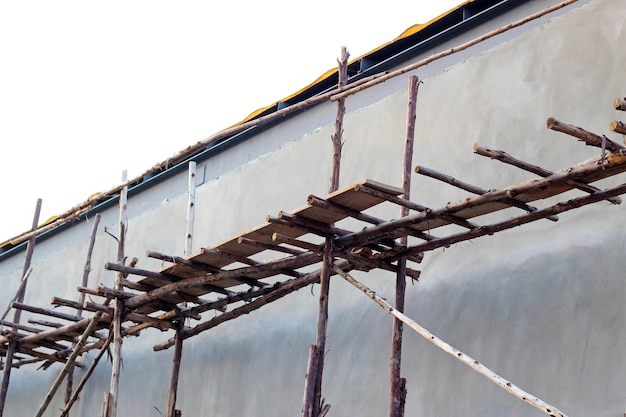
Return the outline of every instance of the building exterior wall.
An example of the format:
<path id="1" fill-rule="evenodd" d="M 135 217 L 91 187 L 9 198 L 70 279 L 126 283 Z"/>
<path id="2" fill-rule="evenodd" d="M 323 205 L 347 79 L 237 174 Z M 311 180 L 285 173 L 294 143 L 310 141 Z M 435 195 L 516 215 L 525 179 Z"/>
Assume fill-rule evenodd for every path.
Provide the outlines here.
<path id="1" fill-rule="evenodd" d="M 626 407 L 626 345 L 625 296 L 620 251 L 624 244 L 624 207 L 600 203 L 562 215 L 558 223 L 544 221 L 426 254 L 420 281 L 407 287 L 407 314 L 437 335 L 526 390 L 573 415 L 618 416 Z M 476 142 L 555 171 L 600 153 L 544 126 L 549 115 L 599 133 L 608 132 L 608 122 L 620 116 L 612 107 L 613 99 L 626 93 L 625 4 L 622 0 L 594 0 L 426 78 L 416 71 L 424 81 L 419 90 L 414 165 L 424 165 L 485 188 L 500 188 L 532 176 L 471 154 Z M 177 406 L 186 415 L 255 416 L 300 414 L 308 347 L 315 339 L 318 286 L 300 291 L 252 313 L 185 341 Z M 309 194 L 324 195 L 328 185 L 334 105 L 328 104 L 310 110 L 327 122 L 296 137 L 287 135 L 255 154 L 244 165 L 208 178 L 196 191 L 195 251 L 262 223 L 266 215 L 303 206 Z M 333 406 L 329 415 L 383 416 L 387 411 L 391 318 L 338 277 L 331 281 L 329 323 L 323 396 Z M 404 338 L 403 374 L 408 380 L 406 415 L 439 415 L 525 416 L 541 414 L 430 345 L 407 329 Z M 348 99 L 341 179 L 342 186 L 367 178 L 393 185 L 400 185 L 407 101 L 405 76 L 390 82 L 385 94 L 367 92 Z M 126 254 L 140 258 L 138 267 L 157 270 L 161 263 L 143 256 L 147 249 L 172 254 L 182 254 L 185 225 L 186 187 L 183 174 L 131 199 Z M 137 338 L 126 338 L 118 415 L 156 416 L 165 408 L 172 351 L 153 352 L 151 346 L 172 336 L 150 329 Z M 38 244 L 25 303 L 46 306 L 52 295 L 74 299 L 82 272 L 91 225 L 86 222 Z M 59 369 L 57 365 L 44 372 L 29 367 L 13 370 L 6 415 L 32 416 Z M 90 283 L 111 286 L 115 275 L 100 266 L 115 259 L 116 242 L 101 230 L 116 231 L 117 212 L 106 210 L 96 244 Z M 434 208 L 465 198 L 467 194 L 416 175 L 412 184 L 412 200 Z M 109 382 L 110 366 L 102 363 L 91 379 L 73 415 L 98 415 Z M 14 256 L 0 263 L 1 305 L 15 292 L 21 256 Z M 393 299 L 394 276 L 386 272 L 354 273 L 385 299 Z M 46 415 L 55 416 L 62 403 L 58 394 Z M 396 218 L 400 212 L 385 210 L 374 213 L 384 218 Z M 282 131 L 279 124 L 263 134 L 271 139 Z M 286 121 L 286 132 L 309 112 Z"/>

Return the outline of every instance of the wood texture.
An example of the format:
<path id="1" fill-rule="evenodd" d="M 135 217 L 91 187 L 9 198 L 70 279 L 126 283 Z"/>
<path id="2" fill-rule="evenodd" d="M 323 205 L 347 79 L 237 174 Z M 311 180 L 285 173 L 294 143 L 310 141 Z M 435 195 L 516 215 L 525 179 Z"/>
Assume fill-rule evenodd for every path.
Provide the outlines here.
<path id="1" fill-rule="evenodd" d="M 553 118 L 547 118 L 547 127 L 552 130 L 564 133 L 571 136 L 575 137 L 584 142 L 588 145 L 604 149 L 613 152 L 618 152 L 626 148 L 625 147 L 610 140 L 604 136 L 597 135 L 582 128 L 569 124 L 561 122 Z"/>
<path id="2" fill-rule="evenodd" d="M 626 126 L 623 122 L 614 120 L 610 122 L 610 127 L 609 125 L 610 130 L 616 133 L 622 134 L 626 134 Z"/>

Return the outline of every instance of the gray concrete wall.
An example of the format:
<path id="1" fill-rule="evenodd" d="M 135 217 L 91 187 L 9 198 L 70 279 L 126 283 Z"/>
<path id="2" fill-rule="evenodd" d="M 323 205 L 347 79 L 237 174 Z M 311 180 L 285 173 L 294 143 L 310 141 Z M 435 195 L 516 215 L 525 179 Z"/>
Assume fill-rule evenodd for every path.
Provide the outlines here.
<path id="1" fill-rule="evenodd" d="M 528 391 L 553 404 L 570 415 L 621 416 L 626 406 L 624 295 L 620 252 L 624 244 L 624 207 L 601 203 L 562 215 L 559 223 L 545 221 L 427 254 L 420 282 L 408 286 L 407 314 L 445 340 Z M 471 154 L 476 142 L 555 170 L 597 155 L 599 151 L 545 128 L 545 119 L 550 116 L 606 134 L 610 121 L 621 116 L 611 108 L 614 98 L 625 94 L 626 30 L 623 25 L 626 3 L 620 0 L 595 0 L 426 79 L 420 87 L 414 164 L 427 166 L 486 188 L 498 188 L 529 177 L 526 173 Z M 318 287 L 304 290 L 185 342 L 178 405 L 184 416 L 201 415 L 238 416 L 299 415 L 308 348 L 315 339 Z M 308 194 L 324 195 L 328 185 L 331 121 L 327 124 L 197 188 L 195 251 L 262 223 L 266 215 L 303 206 Z M 329 331 L 323 392 L 334 416 L 380 416 L 387 412 L 390 317 L 344 281 L 334 278 L 331 285 Z M 422 415 L 540 416 L 540 412 L 514 398 L 407 330 L 405 334 L 403 373 L 408 380 L 407 416 Z M 400 184 L 406 113 L 406 91 L 399 91 L 350 112 L 345 119 L 345 143 L 341 183 L 347 185 L 366 177 L 393 185 Z M 151 347 L 172 335 L 151 331 L 125 341 L 119 415 L 156 416 L 166 405 L 171 351 L 153 353 Z M 185 212 L 184 189 L 177 188 L 169 195 L 150 197 L 161 203 L 149 205 L 130 218 L 127 253 L 140 258 L 140 267 L 157 269 L 161 263 L 143 257 L 146 248 L 174 254 L 182 253 Z M 90 224 L 71 229 L 75 237 L 62 246 L 52 238 L 38 246 L 26 302 L 45 306 L 52 295 L 72 298 L 81 274 Z M 55 365 L 45 372 L 29 367 L 13 371 L 6 415 L 31 416 L 60 368 Z M 468 194 L 417 176 L 412 185 L 412 200 L 434 207 L 465 198 Z M 98 415 L 111 371 L 105 364 L 93 376 L 74 415 Z M 115 241 L 101 232 L 97 242 L 91 283 L 111 284 L 114 275 L 97 266 L 115 259 Z M 14 256 L 0 265 L 2 306 L 13 291 L 21 260 Z M 385 298 L 392 299 L 394 276 L 380 271 L 355 275 Z M 112 209 L 102 224 L 115 231 L 116 215 Z M 392 218 L 399 216 L 396 209 L 376 211 L 376 215 Z M 57 416 L 61 401 L 57 397 L 46 416 Z"/>

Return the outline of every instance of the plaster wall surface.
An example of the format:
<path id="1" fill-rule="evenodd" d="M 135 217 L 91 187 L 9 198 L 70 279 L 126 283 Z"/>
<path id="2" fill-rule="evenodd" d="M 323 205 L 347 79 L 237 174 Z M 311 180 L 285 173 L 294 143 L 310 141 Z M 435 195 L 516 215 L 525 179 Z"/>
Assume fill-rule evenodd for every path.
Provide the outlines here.
<path id="1" fill-rule="evenodd" d="M 544 221 L 426 254 L 421 280 L 407 286 L 407 314 L 437 335 L 526 390 L 572 415 L 621 416 L 626 405 L 625 339 L 626 325 L 621 250 L 624 246 L 624 207 L 601 203 L 563 214 L 558 223 Z M 626 30 L 623 23 L 626 5 L 622 0 L 595 0 L 424 80 L 419 92 L 414 165 L 423 165 L 486 188 L 502 187 L 532 176 L 513 168 L 472 154 L 474 142 L 505 152 L 553 171 L 598 155 L 599 151 L 544 127 L 549 116 L 607 135 L 609 122 L 621 116 L 611 107 L 614 99 L 625 94 Z M 300 414 L 308 347 L 315 340 L 318 285 L 300 291 L 252 313 L 185 341 L 177 406 L 187 415 L 251 416 Z M 329 184 L 331 119 L 327 124 L 197 188 L 194 251 L 262 223 L 266 215 L 303 206 L 309 194 L 324 195 Z M 384 416 L 387 410 L 391 317 L 338 277 L 331 284 L 328 342 L 323 395 L 332 406 L 330 415 Z M 403 374 L 408 380 L 406 415 L 538 416 L 542 413 L 508 394 L 406 329 L 403 356 Z M 400 185 L 407 101 L 406 91 L 399 91 L 346 114 L 341 184 L 347 185 L 366 177 L 393 185 Z M 125 341 L 118 415 L 158 416 L 166 405 L 171 351 L 153 352 L 151 346 L 172 336 L 152 330 Z M 146 248 L 172 254 L 182 254 L 186 196 L 178 192 L 130 218 L 127 255 L 139 257 L 141 268 L 156 269 L 161 263 L 144 257 Z M 90 226 L 75 227 L 76 238 L 63 247 L 37 249 L 26 302 L 45 306 L 53 295 L 72 299 L 81 276 Z M 56 365 L 43 372 L 27 366 L 13 371 L 7 405 L 7 416 L 32 416 L 60 367 Z M 467 193 L 415 175 L 412 185 L 412 200 L 434 208 L 467 197 Z M 103 363 L 90 380 L 74 415 L 99 415 L 111 368 Z M 115 259 L 115 241 L 100 231 L 97 240 L 90 283 L 111 285 L 114 276 L 100 266 Z M 353 273 L 385 299 L 393 299 L 394 275 L 385 272 Z M 14 257 L 0 264 L 3 306 L 13 292 L 20 261 Z M 57 416 L 62 401 L 57 395 L 46 416 Z M 397 218 L 400 210 L 378 210 L 375 216 Z M 111 213 L 104 221 L 115 233 L 116 214 Z M 42 243 L 53 246 L 55 238 Z"/>

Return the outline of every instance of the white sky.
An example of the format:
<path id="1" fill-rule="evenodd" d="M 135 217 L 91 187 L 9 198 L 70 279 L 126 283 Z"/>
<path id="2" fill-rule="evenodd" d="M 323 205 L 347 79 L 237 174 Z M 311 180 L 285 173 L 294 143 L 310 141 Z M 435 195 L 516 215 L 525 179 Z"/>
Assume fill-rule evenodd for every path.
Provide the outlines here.
<path id="1" fill-rule="evenodd" d="M 30 229 L 37 197 L 43 199 L 41 222 L 78 204 L 96 192 L 105 191 L 120 183 L 123 169 L 132 178 L 184 148 L 245 118 L 250 112 L 270 104 L 302 88 L 334 66 L 344 44 L 353 59 L 391 40 L 413 24 L 424 23 L 459 4 L 463 0 L 387 0 L 383 3 L 319 0 L 310 3 L 284 0 L 211 2 L 207 1 L 113 0 L 104 2 L 57 0 L 11 1 L 0 1 L 0 202 L 0 242 Z"/>

